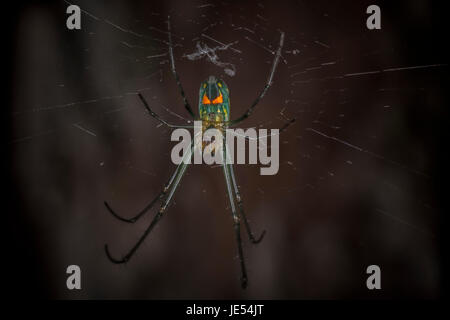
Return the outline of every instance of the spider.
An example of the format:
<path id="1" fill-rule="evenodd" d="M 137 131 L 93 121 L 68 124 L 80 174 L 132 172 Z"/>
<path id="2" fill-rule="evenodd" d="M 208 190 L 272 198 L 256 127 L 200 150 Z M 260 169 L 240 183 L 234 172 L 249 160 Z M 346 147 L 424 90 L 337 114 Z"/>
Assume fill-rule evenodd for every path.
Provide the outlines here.
<path id="1" fill-rule="evenodd" d="M 187 99 L 175 66 L 169 16 L 167 23 L 171 69 L 182 97 L 185 107 L 193 119 L 201 121 L 203 131 L 212 128 L 223 130 L 239 123 L 249 117 L 258 103 L 264 96 L 271 85 L 274 74 L 281 55 L 285 34 L 281 32 L 279 45 L 273 61 L 268 79 L 263 89 L 247 111 L 241 116 L 234 120 L 230 120 L 230 102 L 229 89 L 224 81 L 211 76 L 201 84 L 199 92 L 199 118 L 195 115 Z M 129 223 L 135 223 L 160 200 L 160 209 L 138 241 L 122 259 L 117 259 L 111 256 L 107 243 L 105 247 L 105 252 L 110 261 L 117 264 L 127 263 L 165 213 L 182 178 L 186 171 L 189 161 L 183 159 L 160 193 L 142 210 L 135 216 L 128 219 L 121 216 L 114 211 L 106 201 L 104 203 L 109 212 L 119 220 Z M 251 229 L 243 208 L 242 198 L 237 184 L 232 164 L 225 162 L 222 166 L 227 188 L 227 193 L 229 198 L 238 250 L 241 272 L 241 287 L 246 289 L 248 280 L 241 242 L 240 221 L 242 217 L 250 241 L 254 244 L 260 243 L 267 230 L 263 230 L 259 237 L 255 237 Z M 175 125 L 166 121 L 153 111 L 142 94 L 138 93 L 140 99 L 151 116 L 169 128 L 193 128 L 193 125 Z M 185 155 L 190 161 L 194 148 L 194 143 L 192 143 L 190 152 Z M 280 129 L 280 133 L 296 120 L 292 119 Z M 223 143 L 224 152 L 226 156 L 226 143 Z M 236 207 L 236 203 L 239 210 L 238 214 Z"/>

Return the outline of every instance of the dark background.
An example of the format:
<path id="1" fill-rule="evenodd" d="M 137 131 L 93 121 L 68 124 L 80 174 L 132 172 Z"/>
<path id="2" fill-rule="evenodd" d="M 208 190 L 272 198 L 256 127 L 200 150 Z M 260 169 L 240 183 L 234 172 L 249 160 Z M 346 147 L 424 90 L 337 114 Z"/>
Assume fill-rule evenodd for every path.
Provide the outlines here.
<path id="1" fill-rule="evenodd" d="M 366 9 L 373 1 L 251 1 L 247 2 L 175 1 L 76 1 L 84 11 L 81 31 L 66 30 L 66 2 L 28 2 L 4 11 L 6 54 L 12 59 L 6 64 L 6 104 L 3 109 L 5 188 L 6 274 L 10 296 L 72 299 L 133 298 L 246 298 L 269 299 L 364 298 L 438 298 L 444 294 L 444 206 L 446 198 L 445 163 L 447 112 L 446 91 L 448 52 L 446 48 L 444 9 L 432 1 L 377 2 L 382 12 L 382 30 L 371 31 L 366 28 Z M 273 57 L 266 49 L 276 50 L 280 29 L 286 33 L 286 41 L 273 86 L 244 127 L 280 128 L 283 124 L 283 115 L 298 121 L 280 136 L 280 170 L 276 176 L 259 176 L 259 165 L 238 165 L 236 172 L 247 214 L 256 232 L 267 229 L 266 239 L 257 246 L 249 244 L 243 232 L 245 254 L 249 273 L 249 289 L 242 291 L 239 282 L 240 274 L 230 212 L 221 168 L 191 165 L 166 216 L 127 265 L 111 265 L 102 249 L 106 242 L 117 257 L 126 252 L 143 232 L 154 212 L 135 225 L 126 225 L 110 216 L 102 204 L 105 199 L 124 215 L 132 216 L 159 192 L 175 167 L 170 160 L 170 131 L 148 116 L 134 93 L 139 89 L 165 119 L 180 123 L 187 117 L 167 60 L 167 53 L 165 20 L 171 14 L 177 68 L 191 105 L 197 106 L 199 83 L 212 74 L 223 78 L 231 89 L 232 119 L 244 112 L 265 84 Z M 239 41 L 232 47 L 240 51 L 216 51 L 221 61 L 235 64 L 236 74 L 233 78 L 204 58 L 193 62 L 183 56 L 194 52 L 197 40 L 216 47 L 203 33 L 226 44 Z M 67 291 L 65 268 L 74 263 L 82 268 L 82 291 Z M 366 267 L 374 263 L 382 267 L 382 291 L 366 290 Z"/>

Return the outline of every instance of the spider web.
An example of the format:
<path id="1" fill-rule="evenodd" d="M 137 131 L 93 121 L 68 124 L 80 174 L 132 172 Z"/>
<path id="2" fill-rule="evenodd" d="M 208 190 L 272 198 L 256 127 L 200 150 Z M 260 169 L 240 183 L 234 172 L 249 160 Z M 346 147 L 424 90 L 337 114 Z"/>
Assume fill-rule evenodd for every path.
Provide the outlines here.
<path id="1" fill-rule="evenodd" d="M 386 264 L 394 253 L 404 251 L 392 265 L 397 275 L 403 272 L 414 282 L 417 296 L 436 296 L 439 271 L 432 272 L 427 281 L 414 280 L 426 268 L 437 270 L 438 255 L 436 244 L 439 207 L 434 192 L 434 173 L 430 128 L 420 124 L 422 119 L 434 119 L 439 109 L 430 110 L 429 95 L 441 95 L 439 83 L 448 67 L 445 55 L 418 54 L 409 58 L 396 33 L 375 34 L 364 29 L 364 8 L 360 4 L 345 14 L 332 4 L 296 4 L 275 6 L 264 2 L 237 4 L 230 2 L 170 2 L 167 6 L 143 1 L 132 5 L 123 0 L 115 3 L 72 1 L 82 8 L 82 29 L 76 32 L 65 29 L 65 7 L 73 2 L 62 1 L 50 6 L 31 6 L 23 12 L 19 26 L 14 85 L 14 99 L 11 111 L 12 135 L 10 142 L 15 175 L 24 187 L 26 216 L 44 231 L 46 222 L 50 228 L 42 243 L 62 242 L 59 250 L 46 258 L 53 266 L 68 258 L 61 248 L 74 248 L 73 255 L 87 264 L 94 260 L 101 266 L 92 268 L 99 274 L 109 267 L 98 252 L 83 253 L 90 241 L 98 242 L 116 238 L 117 250 L 125 251 L 130 245 L 129 237 L 138 236 L 146 225 L 133 229 L 114 224 L 106 214 L 100 214 L 103 199 L 113 199 L 120 209 L 135 212 L 156 193 L 170 174 L 170 131 L 148 115 L 135 94 L 140 91 L 163 118 L 181 124 L 190 120 L 170 70 L 168 47 L 167 16 L 171 16 L 174 55 L 178 73 L 192 107 L 197 112 L 199 83 L 212 74 L 222 77 L 230 88 L 233 119 L 242 114 L 264 87 L 278 44 L 280 31 L 285 32 L 286 38 L 273 85 L 243 127 L 281 128 L 287 119 L 296 118 L 298 122 L 280 135 L 280 171 L 275 177 L 259 177 L 259 167 L 244 165 L 235 169 L 246 209 L 256 230 L 268 229 L 273 235 L 261 250 L 245 246 L 249 263 L 250 293 L 235 293 L 235 297 L 300 297 L 345 296 L 342 282 L 350 281 L 350 287 L 359 288 L 353 275 L 369 261 L 376 260 Z M 209 178 L 209 172 L 193 166 L 177 192 L 173 208 L 178 213 L 200 210 L 201 216 L 211 223 L 207 210 L 228 211 L 219 220 L 218 235 L 228 236 L 230 213 L 224 192 L 223 177 Z M 150 270 L 135 266 L 134 290 L 143 297 L 158 297 L 157 290 L 148 292 L 137 284 L 142 279 L 170 289 L 166 296 L 216 296 L 221 284 L 238 277 L 232 260 L 228 277 L 204 291 L 191 287 L 174 294 L 177 278 L 168 284 L 159 283 L 155 273 L 169 264 L 168 252 L 174 252 L 175 243 L 159 231 L 152 236 L 138 254 L 138 258 L 151 260 Z M 180 232 L 180 217 L 168 217 L 164 224 L 169 234 Z M 131 283 L 124 274 L 109 272 L 118 277 L 117 284 L 110 284 L 112 292 Z M 197 240 L 192 243 L 210 251 L 218 242 L 205 244 Z M 325 264 L 337 271 L 336 279 L 328 279 Z M 399 280 L 391 293 L 398 296 L 404 289 Z M 201 266 L 196 276 L 203 272 L 209 280 L 214 274 Z M 96 233 L 106 222 L 110 227 L 100 235 Z M 417 47 L 429 42 L 424 36 L 418 40 Z M 29 211 L 36 203 L 39 207 L 34 215 Z M 78 241 L 80 231 L 90 236 Z M 202 228 L 209 224 L 193 218 Z M 231 244 L 223 250 L 235 254 Z M 309 276 L 315 283 L 305 285 Z M 94 283 L 86 291 L 95 292 Z M 193 233 L 193 223 L 186 228 Z M 281 239 L 294 243 L 286 245 Z"/>

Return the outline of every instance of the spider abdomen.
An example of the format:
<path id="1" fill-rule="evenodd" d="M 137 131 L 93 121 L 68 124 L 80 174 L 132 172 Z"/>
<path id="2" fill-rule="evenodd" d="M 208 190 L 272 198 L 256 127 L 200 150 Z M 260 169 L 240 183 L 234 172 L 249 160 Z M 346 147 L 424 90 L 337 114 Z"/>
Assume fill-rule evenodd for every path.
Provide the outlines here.
<path id="1" fill-rule="evenodd" d="M 199 92 L 199 111 L 200 117 L 202 121 L 217 122 L 224 122 L 229 121 L 230 105 L 229 90 L 227 86 L 223 80 L 218 79 L 211 75 L 208 79 L 201 84 Z"/>

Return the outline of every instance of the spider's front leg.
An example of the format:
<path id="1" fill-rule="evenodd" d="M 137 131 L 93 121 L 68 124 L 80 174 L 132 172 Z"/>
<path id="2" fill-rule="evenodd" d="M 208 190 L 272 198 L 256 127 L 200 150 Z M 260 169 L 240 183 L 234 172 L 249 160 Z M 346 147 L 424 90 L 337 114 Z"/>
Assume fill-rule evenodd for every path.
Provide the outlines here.
<path id="1" fill-rule="evenodd" d="M 169 180 L 165 185 L 162 191 L 143 209 L 135 216 L 131 218 L 124 218 L 112 209 L 108 202 L 104 201 L 104 205 L 113 216 L 119 220 L 129 223 L 134 223 L 137 221 L 156 204 L 156 201 L 163 200 L 167 193 L 170 189 L 176 178 L 182 166 L 179 164 Z M 186 154 L 182 160 L 183 163 L 188 160 L 186 158 L 191 156 L 190 154 Z M 193 142 L 190 147 L 193 148 Z"/>
<path id="2" fill-rule="evenodd" d="M 241 277 L 241 282 L 242 288 L 246 288 L 248 280 L 245 262 L 243 253 L 240 229 L 240 220 L 241 216 L 244 220 L 247 233 L 251 242 L 255 244 L 259 243 L 263 238 L 266 231 L 263 231 L 259 238 L 255 238 L 252 232 L 244 211 L 242 201 L 235 177 L 233 169 L 229 155 L 225 137 L 223 139 L 223 158 L 224 159 L 223 169 L 227 187 L 227 192 L 229 199 L 231 208 L 236 239 L 237 241 L 239 258 L 242 276 Z M 238 214 L 236 208 L 234 194 L 236 197 L 236 201 L 240 210 L 241 215 Z M 233 187 L 235 192 L 233 195 Z"/>
<path id="3" fill-rule="evenodd" d="M 255 238 L 255 237 L 252 232 L 243 207 L 242 197 L 241 197 L 239 189 L 237 185 L 236 179 L 234 173 L 233 165 L 231 164 L 226 164 L 228 172 L 230 174 L 236 197 L 236 201 L 238 205 L 240 212 L 241 215 L 244 220 L 244 222 L 249 239 L 253 244 L 257 244 L 261 242 L 264 237 L 266 233 L 266 230 L 263 230 L 261 234 L 258 238 Z"/>
<path id="4" fill-rule="evenodd" d="M 227 186 L 227 192 L 229 197 L 233 220 L 234 229 L 238 247 L 238 251 L 240 264 L 241 268 L 241 285 L 244 290 L 247 286 L 248 279 L 247 276 L 246 267 L 243 254 L 242 244 L 240 232 L 240 218 L 236 211 L 235 203 L 234 202 L 233 191 L 231 185 L 231 177 L 226 164 L 223 164 L 223 169 Z"/>
<path id="5" fill-rule="evenodd" d="M 105 252 L 110 261 L 117 264 L 127 263 L 150 233 L 166 211 L 180 182 L 186 171 L 187 167 L 191 161 L 192 155 L 195 148 L 192 144 L 189 154 L 188 152 L 186 161 L 179 164 L 174 175 L 171 179 L 172 182 L 167 193 L 167 195 L 161 204 L 159 211 L 138 241 L 126 255 L 121 259 L 117 259 L 111 256 L 108 246 L 109 245 L 105 245 Z"/>

